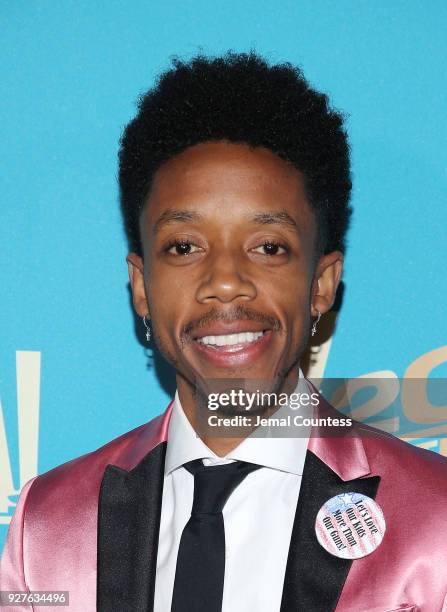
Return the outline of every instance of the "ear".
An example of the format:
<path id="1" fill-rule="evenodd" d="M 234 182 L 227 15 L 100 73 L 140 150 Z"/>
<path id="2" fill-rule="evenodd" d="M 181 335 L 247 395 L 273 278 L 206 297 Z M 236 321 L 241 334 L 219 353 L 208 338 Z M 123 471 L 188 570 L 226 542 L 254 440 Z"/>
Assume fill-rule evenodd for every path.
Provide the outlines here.
<path id="1" fill-rule="evenodd" d="M 323 314 L 330 310 L 334 302 L 338 286 L 341 279 L 343 268 L 343 254 L 339 251 L 334 251 L 321 257 L 318 262 L 315 271 L 312 289 L 311 316 L 314 317 L 318 315 L 318 311 Z"/>
<path id="2" fill-rule="evenodd" d="M 144 264 L 142 258 L 134 252 L 132 252 L 127 255 L 126 259 L 128 266 L 129 279 L 132 291 L 134 308 L 137 314 L 142 317 L 149 314 L 150 317 L 144 283 Z"/>

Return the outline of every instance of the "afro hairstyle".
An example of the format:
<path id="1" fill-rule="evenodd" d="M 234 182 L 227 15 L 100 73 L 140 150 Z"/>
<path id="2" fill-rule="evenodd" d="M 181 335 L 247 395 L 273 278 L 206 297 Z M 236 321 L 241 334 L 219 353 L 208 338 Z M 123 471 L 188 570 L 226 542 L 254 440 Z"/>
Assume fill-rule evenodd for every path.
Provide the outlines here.
<path id="1" fill-rule="evenodd" d="M 221 57 L 209 57 L 199 54 L 187 62 L 174 57 L 171 67 L 159 76 L 154 86 L 139 98 L 137 115 L 125 128 L 120 141 L 119 160 L 119 178 L 122 216 L 130 250 L 143 255 L 139 229 L 139 218 L 148 196 L 154 174 L 163 163 L 189 147 L 203 142 L 224 141 L 266 148 L 296 167 L 303 175 L 308 202 L 315 215 L 318 229 L 316 251 L 318 255 L 336 250 L 345 251 L 345 237 L 352 211 L 349 204 L 351 188 L 350 151 L 342 114 L 329 106 L 328 96 L 313 89 L 298 68 L 289 63 L 271 64 L 254 51 L 243 53 L 228 52 Z"/>

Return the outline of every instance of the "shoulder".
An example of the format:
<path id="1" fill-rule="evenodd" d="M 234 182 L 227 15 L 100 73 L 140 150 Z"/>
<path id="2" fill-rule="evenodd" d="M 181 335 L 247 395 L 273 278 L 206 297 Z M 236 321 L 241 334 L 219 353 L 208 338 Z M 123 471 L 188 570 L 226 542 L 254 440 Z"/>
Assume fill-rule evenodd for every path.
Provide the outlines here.
<path id="1" fill-rule="evenodd" d="M 356 429 L 361 436 L 367 458 L 373 472 L 379 475 L 397 489 L 401 487 L 418 488 L 426 493 L 432 493 L 438 498 L 441 494 L 447 499 L 447 458 L 436 452 L 419 447 L 411 443 L 411 439 L 407 440 L 402 440 L 390 434 L 362 424 L 356 423 Z"/>
<path id="2" fill-rule="evenodd" d="M 106 465 L 114 465 L 125 470 L 130 470 L 149 452 L 157 445 L 165 440 L 165 422 L 168 415 L 167 412 L 138 427 L 123 434 L 93 451 L 64 463 L 34 478 L 28 497 L 35 502 L 56 502 L 64 492 L 70 493 L 71 498 L 97 493 Z"/>

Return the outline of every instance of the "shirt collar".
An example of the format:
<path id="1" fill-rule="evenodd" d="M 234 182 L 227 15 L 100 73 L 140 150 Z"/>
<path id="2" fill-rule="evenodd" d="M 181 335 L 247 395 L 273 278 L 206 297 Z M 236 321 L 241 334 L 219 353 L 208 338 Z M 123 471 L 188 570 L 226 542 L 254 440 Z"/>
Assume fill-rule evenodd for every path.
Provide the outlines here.
<path id="1" fill-rule="evenodd" d="M 270 468 L 295 474 L 302 475 L 309 437 L 309 431 L 303 429 L 301 437 L 286 438 L 282 437 L 258 437 L 248 436 L 234 449 L 226 455 L 225 459 L 246 461 Z M 178 394 L 176 390 L 168 432 L 168 440 L 165 467 L 165 474 L 168 474 L 189 461 L 201 458 L 208 458 L 212 460 L 221 460 L 198 436 L 183 411 Z M 308 384 L 300 368 L 297 385 L 294 392 L 309 392 Z M 287 408 L 282 407 L 275 413 L 275 417 L 280 416 Z"/>

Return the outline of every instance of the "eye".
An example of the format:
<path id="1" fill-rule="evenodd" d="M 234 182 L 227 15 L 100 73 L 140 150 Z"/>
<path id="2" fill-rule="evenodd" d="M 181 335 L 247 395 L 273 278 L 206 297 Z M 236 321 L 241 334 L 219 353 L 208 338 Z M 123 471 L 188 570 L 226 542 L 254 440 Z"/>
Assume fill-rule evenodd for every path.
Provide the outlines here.
<path id="1" fill-rule="evenodd" d="M 270 241 L 266 241 L 261 245 L 253 250 L 259 252 L 258 249 L 263 249 L 262 255 L 281 255 L 286 253 L 289 251 L 288 247 L 278 242 L 269 240 Z M 282 248 L 282 252 L 280 251 Z"/>
<path id="2" fill-rule="evenodd" d="M 186 256 L 196 252 L 200 248 L 185 240 L 174 240 L 167 244 L 164 250 L 165 252 L 175 256 Z"/>

